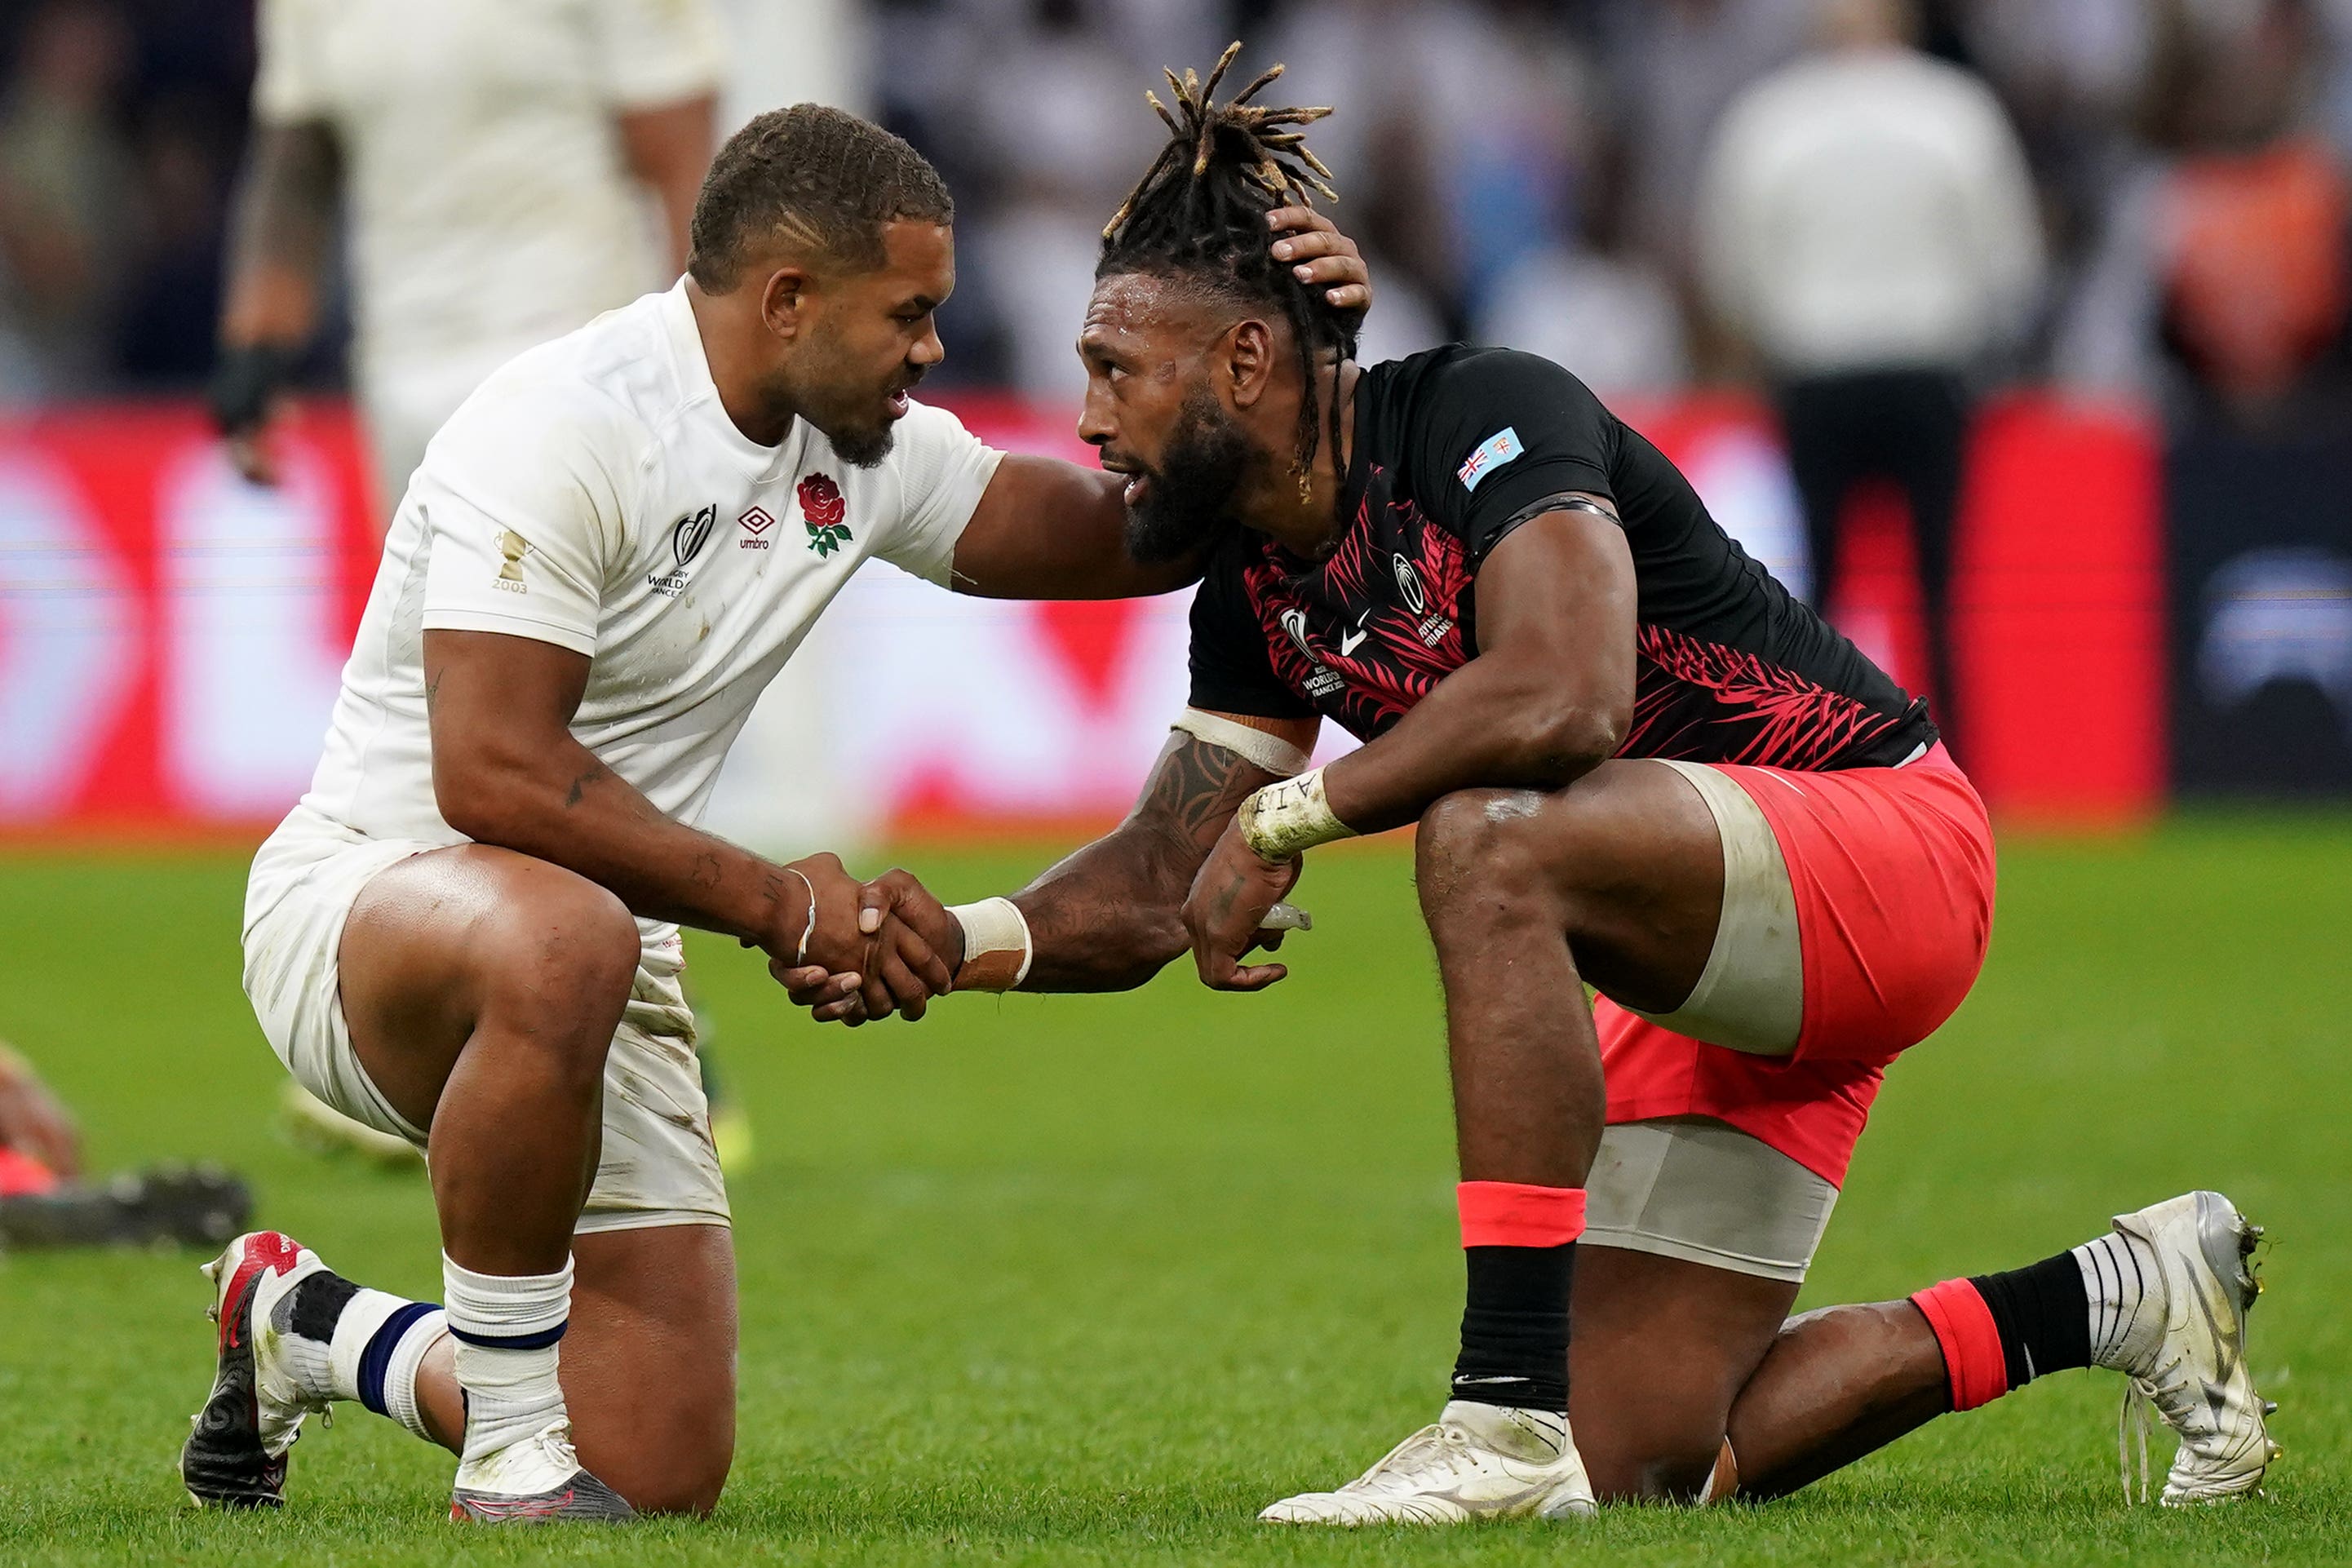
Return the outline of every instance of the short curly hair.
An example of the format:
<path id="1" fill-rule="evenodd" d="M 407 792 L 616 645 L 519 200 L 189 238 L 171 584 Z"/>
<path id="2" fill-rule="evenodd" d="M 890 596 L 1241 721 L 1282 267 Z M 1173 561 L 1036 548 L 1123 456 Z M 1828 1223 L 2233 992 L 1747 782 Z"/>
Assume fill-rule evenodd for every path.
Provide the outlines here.
<path id="1" fill-rule="evenodd" d="M 751 247 L 766 236 L 782 234 L 855 270 L 872 269 L 886 260 L 881 230 L 890 222 L 905 219 L 945 226 L 953 220 L 953 202 L 938 171 L 905 140 L 856 116 L 822 105 L 805 103 L 759 114 L 730 137 L 719 152 L 702 184 L 691 220 L 688 273 L 706 292 L 726 293 L 735 287 Z"/>

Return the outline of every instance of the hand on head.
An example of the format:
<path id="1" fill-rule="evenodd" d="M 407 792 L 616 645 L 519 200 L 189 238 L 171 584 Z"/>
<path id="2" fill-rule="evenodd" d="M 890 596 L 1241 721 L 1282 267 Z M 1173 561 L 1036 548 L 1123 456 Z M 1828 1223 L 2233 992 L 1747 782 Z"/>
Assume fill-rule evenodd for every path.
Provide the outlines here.
<path id="1" fill-rule="evenodd" d="M 1307 206 L 1288 205 L 1268 212 L 1267 222 L 1276 237 L 1271 247 L 1276 259 L 1292 264 L 1294 274 L 1301 283 L 1324 287 L 1326 302 L 1338 311 L 1360 318 L 1372 301 L 1369 271 L 1355 241 L 1337 228 L 1328 216 Z"/>
<path id="2" fill-rule="evenodd" d="M 923 1016 L 930 998 L 949 992 L 962 950 L 962 933 L 956 921 L 910 873 L 895 868 L 862 885 L 829 853 L 791 863 L 790 868 L 807 878 L 816 900 L 804 942 L 797 928 L 768 945 L 771 973 L 796 1005 L 809 1007 L 817 1022 L 837 1021 L 853 1026 L 900 1013 L 911 1020 Z"/>

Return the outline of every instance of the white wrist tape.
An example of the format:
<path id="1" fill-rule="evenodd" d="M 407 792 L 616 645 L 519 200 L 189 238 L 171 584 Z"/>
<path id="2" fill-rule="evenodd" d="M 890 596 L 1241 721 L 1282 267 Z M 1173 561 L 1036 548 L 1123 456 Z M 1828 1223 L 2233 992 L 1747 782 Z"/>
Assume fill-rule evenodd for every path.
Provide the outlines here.
<path id="1" fill-rule="evenodd" d="M 1286 777 L 1304 772 L 1310 760 L 1307 752 L 1276 735 L 1226 717 L 1187 707 L 1171 728 L 1233 752 L 1269 773 Z"/>
<path id="2" fill-rule="evenodd" d="M 954 977 L 954 989 L 1001 992 L 1013 990 L 1025 978 L 1033 959 L 1033 938 L 1021 910 L 1007 898 L 998 897 L 971 904 L 950 907 L 947 912 L 958 919 L 965 938 L 963 960 Z"/>
<path id="3" fill-rule="evenodd" d="M 1334 816 L 1327 798 L 1322 768 L 1265 786 L 1243 800 L 1235 819 L 1244 840 L 1261 857 L 1271 861 L 1286 861 L 1318 845 L 1358 835 Z"/>

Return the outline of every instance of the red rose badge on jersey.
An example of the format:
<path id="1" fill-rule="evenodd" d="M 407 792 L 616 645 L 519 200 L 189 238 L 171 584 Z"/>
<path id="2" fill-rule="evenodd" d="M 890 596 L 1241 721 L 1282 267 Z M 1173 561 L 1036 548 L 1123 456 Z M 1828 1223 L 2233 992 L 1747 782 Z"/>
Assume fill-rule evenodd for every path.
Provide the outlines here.
<path id="1" fill-rule="evenodd" d="M 808 548 L 822 559 L 854 538 L 845 522 L 845 502 L 835 481 L 824 473 L 812 473 L 802 479 L 797 489 L 797 496 L 809 538 Z"/>

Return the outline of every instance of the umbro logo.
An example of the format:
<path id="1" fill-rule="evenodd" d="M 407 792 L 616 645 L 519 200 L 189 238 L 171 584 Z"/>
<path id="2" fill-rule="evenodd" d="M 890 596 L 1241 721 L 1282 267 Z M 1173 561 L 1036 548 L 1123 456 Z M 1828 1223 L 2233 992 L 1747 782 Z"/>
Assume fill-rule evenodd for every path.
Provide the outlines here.
<path id="1" fill-rule="evenodd" d="M 763 536 L 775 521 L 774 518 L 761 507 L 754 505 L 740 515 L 739 523 L 745 534 L 739 539 L 739 549 L 765 551 L 770 548 L 772 542 Z"/>

